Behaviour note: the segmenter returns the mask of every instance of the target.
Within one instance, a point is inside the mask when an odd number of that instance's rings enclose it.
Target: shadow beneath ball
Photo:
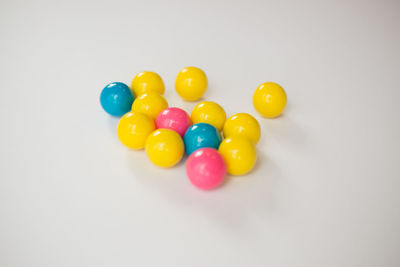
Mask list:
[[[308,141],[307,136],[305,132],[304,127],[295,120],[290,117],[291,116],[283,112],[279,117],[271,119],[263,118],[259,119],[260,124],[262,129],[262,136],[260,140],[261,144],[267,143],[268,145],[268,140],[271,138],[281,143],[285,146],[290,146],[294,148],[299,147],[303,147]]]
[[[121,117],[110,116],[112,115],[107,115],[107,120],[106,118],[108,129],[109,127],[110,132],[112,132],[114,134],[118,133],[117,132],[117,128],[120,118]]]

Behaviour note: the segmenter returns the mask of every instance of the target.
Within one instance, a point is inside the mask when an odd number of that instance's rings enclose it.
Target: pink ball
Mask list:
[[[175,131],[183,137],[187,129],[192,125],[192,121],[189,115],[183,110],[179,108],[173,107],[171,107],[164,110],[160,113],[159,114],[156,119],[156,127],[159,128],[163,128],[170,129]]]
[[[223,159],[216,149],[212,148],[201,148],[192,153],[187,160],[186,165],[186,172],[188,177],[192,184],[201,189],[207,190],[215,188],[219,186],[224,180],[226,173],[226,167],[225,163]]]

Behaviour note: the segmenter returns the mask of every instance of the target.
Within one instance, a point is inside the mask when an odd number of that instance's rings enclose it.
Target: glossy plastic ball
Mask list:
[[[150,134],[146,141],[145,150],[148,157],[152,163],[160,167],[165,167],[163,168],[171,167],[178,163],[181,159],[183,155],[184,151],[184,145],[182,140],[180,136],[175,131],[167,129],[158,129]]]
[[[207,88],[207,78],[204,72],[200,69],[196,67],[186,67],[179,72],[176,79],[175,85],[177,93],[185,100],[190,101],[194,101],[198,100],[202,97],[205,92]]]
[[[242,175],[247,173],[251,171],[256,163],[257,155],[256,151],[255,146],[250,140],[242,136],[233,136],[227,138],[222,141],[218,151],[221,155],[225,163],[227,168],[227,172],[232,175]]]
[[[100,97],[100,102],[103,109],[109,114],[113,116],[121,116],[130,111],[131,109],[132,103],[134,100],[134,96],[131,91],[129,87],[125,84],[120,82],[114,82],[107,85],[102,91]]]
[[[173,107],[166,109],[159,113],[156,120],[156,126],[158,129],[161,128],[170,129],[175,131],[183,138],[184,135],[186,131],[192,124],[191,118],[189,116],[185,111],[179,108]]]
[[[261,133],[260,126],[258,122],[252,115],[245,113],[239,113],[234,115],[227,119],[224,125],[223,132],[225,138],[236,135],[248,137],[254,144],[258,143]]]
[[[141,113],[135,112],[128,112],[121,118],[118,124],[117,129],[117,133],[118,137],[122,144],[132,149],[140,149],[144,148],[146,139],[155,129],[155,125],[153,120],[148,116]]]
[[[162,95],[165,91],[165,87],[164,83],[162,79],[157,73],[149,71],[143,71],[136,75],[133,79],[131,85],[131,89],[135,94],[137,96],[149,92],[154,92],[158,93]]]
[[[257,87],[253,95],[253,104],[256,110],[263,116],[269,118],[273,118],[279,116],[283,111],[286,105],[287,101],[287,96],[283,88],[279,85],[275,83],[271,82],[266,82]]]
[[[153,119],[156,119],[159,113],[167,108],[168,108],[168,103],[163,96],[157,93],[153,92],[148,92],[146,93],[141,95],[135,99],[132,106],[132,110],[136,112],[142,113],[147,115]]]
[[[209,190],[218,187],[224,181],[226,174],[226,168],[225,163],[218,151],[212,148],[201,148],[192,153],[189,157],[186,162],[186,172],[188,177],[192,184],[201,189],[205,190]]]
[[[222,131],[226,118],[226,114],[223,108],[218,104],[214,102],[208,101],[203,101],[195,106],[191,114],[191,116],[193,123],[207,123],[212,125],[218,129],[218,131]]]
[[[221,142],[221,136],[218,130],[213,126],[209,124],[205,123],[198,123],[191,126],[186,132],[184,136],[184,141],[186,153],[190,155],[198,149],[208,147],[218,149]]]

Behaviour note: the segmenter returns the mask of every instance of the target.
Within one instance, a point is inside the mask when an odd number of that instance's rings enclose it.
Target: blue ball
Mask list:
[[[129,87],[125,84],[120,82],[114,82],[107,85],[102,91],[100,97],[100,101],[101,105],[105,111],[109,114],[113,116],[121,116],[125,114],[131,110],[132,104],[134,100],[134,96],[131,91]]]
[[[218,149],[221,142],[221,136],[217,129],[213,126],[207,123],[197,123],[188,128],[184,136],[184,141],[186,153],[189,155],[198,149],[202,148],[207,147]]]

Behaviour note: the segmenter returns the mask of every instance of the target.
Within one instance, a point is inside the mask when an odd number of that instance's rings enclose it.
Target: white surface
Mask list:
[[[237,266],[302,266],[307,267],[336,266],[400,266],[400,169],[399,165],[400,67],[400,3],[396,1],[162,1],[108,1],[7,1],[0,1],[0,175],[0,266]],[[209,88],[204,99],[220,102],[230,115],[239,112],[250,112],[258,118],[262,126],[262,138],[258,146],[259,160],[254,171],[245,177],[231,178],[221,189],[211,192],[202,192],[191,186],[184,173],[184,162],[172,169],[162,170],[151,165],[143,151],[131,152],[120,144],[115,133],[117,121],[104,114],[99,104],[99,92],[110,81],[121,81],[129,84],[134,74],[142,70],[154,70],[162,76],[166,84],[166,97],[170,103],[190,111],[195,104],[183,102],[174,91],[174,80],[179,69],[189,65],[200,66],[209,76]],[[290,101],[284,116],[275,120],[261,119],[253,109],[251,99],[254,89],[264,81],[278,81],[286,90]]]

